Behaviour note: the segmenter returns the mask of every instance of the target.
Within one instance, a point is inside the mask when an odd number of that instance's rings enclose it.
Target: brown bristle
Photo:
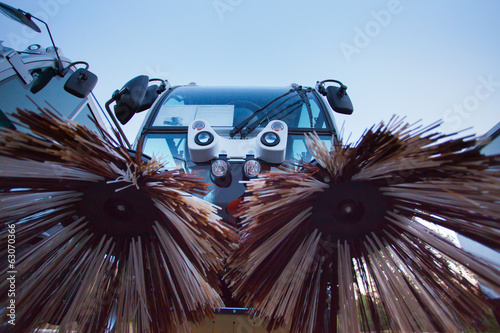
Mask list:
[[[295,171],[266,173],[247,183],[248,191],[240,209],[243,227],[240,246],[229,259],[230,268],[226,276],[233,288],[235,297],[266,323],[269,330],[288,326],[292,332],[351,332],[393,330],[403,332],[426,331],[459,331],[464,327],[476,328],[480,318],[484,318],[489,310],[487,301],[474,280],[463,271],[472,272],[477,279],[496,290],[500,290],[500,272],[497,267],[468,253],[423,224],[422,219],[454,231],[496,250],[500,249],[500,173],[498,168],[500,156],[481,156],[473,138],[453,139],[449,136],[431,133],[439,124],[420,129],[395,118],[386,125],[381,124],[367,131],[355,145],[344,146],[339,141],[329,150],[316,135],[306,136],[307,145],[316,162],[303,164]]]
[[[232,248],[235,237],[218,216],[216,207],[194,195],[207,193],[207,186],[197,175],[176,170],[164,171],[162,161],[143,159],[140,152],[132,154],[103,130],[104,138],[82,126],[60,118],[48,110],[37,113],[19,110],[18,121],[30,129],[34,135],[0,128],[0,193],[1,217],[0,253],[7,259],[7,235],[10,225],[15,227],[17,286],[16,291],[17,313],[16,332],[30,332],[48,323],[59,324],[59,331],[104,332],[110,321],[116,319],[115,331],[152,332],[186,331],[190,322],[199,323],[206,317],[213,316],[213,309],[222,306],[217,275],[222,268],[223,260]],[[7,280],[0,282],[1,304],[6,305],[9,285]],[[0,263],[3,276],[12,269],[5,260]],[[40,239],[40,235],[52,228],[60,229],[46,238]]]

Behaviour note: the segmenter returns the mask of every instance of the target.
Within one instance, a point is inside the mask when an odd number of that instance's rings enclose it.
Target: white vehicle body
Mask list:
[[[64,89],[64,85],[71,75],[77,68],[71,65],[70,59],[62,57],[62,63],[65,68],[70,66],[67,72],[63,77],[56,75],[39,91],[35,93],[30,92],[37,79],[44,70],[50,67],[56,69],[56,62],[57,58],[53,47],[44,48],[37,44],[30,45],[25,51],[17,51],[0,43],[0,112],[0,125],[11,126],[2,114],[6,116],[9,121],[15,121],[12,115],[18,109],[37,111],[38,107],[59,113],[68,119],[76,121],[96,130],[96,126],[89,118],[95,119],[100,125],[104,126],[102,115],[92,94],[82,98],[74,96]]]

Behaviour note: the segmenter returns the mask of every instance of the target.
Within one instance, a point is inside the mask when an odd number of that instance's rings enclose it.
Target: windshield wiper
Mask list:
[[[298,109],[302,107],[303,102],[306,106],[308,111],[311,127],[313,127],[313,116],[311,106],[306,94],[312,91],[312,88],[302,89],[304,88],[293,83],[292,88],[288,94],[292,92],[296,92],[301,97],[302,101],[298,101],[287,106],[275,114],[271,113],[275,111],[282,105],[289,100],[296,96],[292,96],[281,103],[273,109],[267,113],[259,120],[254,121],[250,126],[247,126],[245,133],[242,134],[243,139],[245,137],[255,130],[261,123],[263,118],[267,116],[268,118],[271,114],[274,117],[293,107],[293,109],[282,117],[280,119],[284,118]]]
[[[278,107],[275,108],[268,113],[264,115],[266,117],[263,117],[254,121],[253,123],[246,127],[245,133],[243,133],[243,137],[245,137],[255,130],[256,128],[260,126],[263,121],[267,118],[271,117],[275,117],[286,111],[287,111],[291,108],[293,109],[292,110],[284,115],[283,117],[279,118],[281,120],[298,109],[302,107],[303,102],[300,100],[288,105],[276,113],[272,113],[279,109],[278,108]],[[282,105],[281,103],[280,106]]]
[[[257,110],[251,115],[233,128],[230,133],[230,138],[232,138],[237,134],[243,131],[244,128],[261,112],[277,101],[295,91],[294,89],[291,89],[286,93],[277,97],[260,109]],[[247,135],[249,134],[248,130],[244,132],[246,133],[242,133],[241,137],[242,139]],[[282,105],[285,102],[294,96],[292,96],[281,103],[278,106]],[[274,110],[277,108],[273,109]]]

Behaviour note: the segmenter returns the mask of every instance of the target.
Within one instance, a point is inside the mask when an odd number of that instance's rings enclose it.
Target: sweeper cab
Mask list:
[[[352,104],[346,92],[347,86],[336,80],[319,81],[314,88],[293,84],[281,87],[215,87],[192,84],[171,87],[167,80],[151,79],[146,76],[138,76],[124,85],[122,89],[116,91],[106,105],[108,115],[119,129],[138,113],[149,109],[137,138],[131,148],[142,151],[146,155],[160,159],[165,162],[167,168],[174,168],[197,173],[210,185],[210,193],[203,198],[220,207],[220,214],[225,220],[237,227],[237,220],[234,215],[238,209],[238,204],[245,192],[245,181],[256,177],[264,171],[275,170],[286,161],[310,161],[312,157],[306,147],[304,134],[316,132],[329,148],[338,135],[333,113],[351,114],[353,110]],[[110,108],[114,102],[114,111]]]

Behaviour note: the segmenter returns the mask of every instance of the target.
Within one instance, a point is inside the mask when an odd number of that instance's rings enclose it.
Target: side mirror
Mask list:
[[[145,94],[144,98],[136,112],[138,113],[149,109],[154,103],[160,94],[161,94],[170,88],[170,84],[167,80],[155,78],[149,80],[149,82],[154,81],[159,81],[162,83],[158,86],[159,85],[153,85],[148,87]]]
[[[146,110],[150,108],[153,104],[157,98],[159,94],[157,93],[158,87],[158,85],[152,85],[147,88],[145,95],[137,111],[136,112],[138,113]]]
[[[119,91],[115,92],[113,97],[116,101],[116,105],[114,107],[115,114],[118,119],[122,125],[126,124],[138,110],[146,94],[147,86],[148,88],[149,77],[145,75],[141,75],[134,78],[125,84],[123,88]]]
[[[42,23],[46,26],[49,36],[57,58],[56,62],[57,74],[62,77],[63,68],[62,61],[58,53],[58,49],[55,44],[53,39],[49,28],[46,22],[20,9],[15,9],[15,8],[0,2],[0,12],[12,19],[26,26],[39,33],[41,32],[40,28],[34,23],[32,19],[36,19],[38,21]]]
[[[47,67],[46,69],[41,72],[32,84],[30,89],[31,93],[35,94],[42,90],[51,80],[51,79],[57,75],[56,71],[51,67]]]
[[[335,80],[325,80],[321,82],[318,82],[316,88],[322,95],[326,96],[329,104],[335,112],[343,114],[349,115],[353,113],[353,106],[351,101],[349,97],[346,92],[347,87],[339,81]],[[324,85],[325,82],[334,82],[339,84],[341,86],[329,86],[325,88]]]
[[[71,94],[77,97],[82,98],[86,97],[93,89],[97,83],[97,76],[91,72],[86,69],[79,68],[71,75],[64,85],[64,89]]]
[[[353,106],[351,101],[349,97],[345,91],[347,87],[343,86],[339,87],[334,86],[330,86],[326,88],[327,92],[327,99],[330,105],[336,112],[349,115],[353,113]]]
[[[40,29],[31,19],[33,16],[19,9],[17,9],[6,4],[2,3],[0,3],[0,12],[1,12],[8,17],[30,28],[39,33],[42,31]]]

